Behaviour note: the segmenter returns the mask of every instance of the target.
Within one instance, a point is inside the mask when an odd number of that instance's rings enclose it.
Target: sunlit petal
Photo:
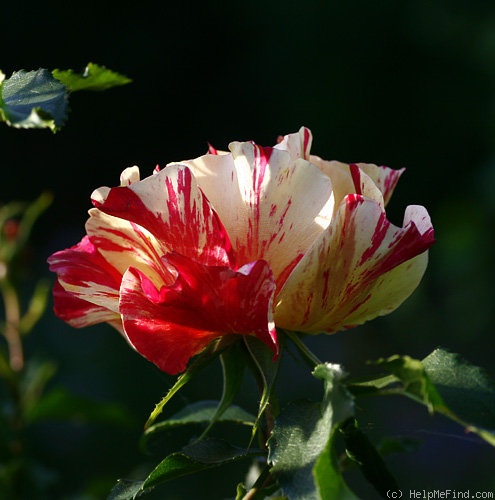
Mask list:
[[[325,332],[331,333],[363,322],[396,308],[410,295],[421,279],[425,268],[426,254],[414,261],[410,260],[426,251],[433,241],[433,231],[427,212],[421,207],[409,207],[402,229],[393,225],[387,219],[380,205],[359,195],[348,195],[329,228],[306,254],[290,276],[276,299],[275,319],[278,326],[312,333]]]
[[[104,188],[95,191],[92,196],[95,207],[107,214],[120,218],[143,227],[159,241],[164,250],[177,252],[211,265],[225,264],[229,262],[230,243],[227,235],[217,215],[197,184],[189,169],[181,166],[170,166],[140,182],[136,182],[127,187],[119,187],[108,190]]]
[[[194,173],[200,186],[219,215],[229,235],[239,263],[262,259],[269,261],[278,284],[282,282],[302,256],[330,222],[334,203],[331,180],[309,162],[302,159],[293,161],[288,151],[271,148],[262,148],[252,143],[231,143],[230,148],[233,154],[220,156],[208,155],[186,163]]]
[[[71,248],[57,252],[48,259],[50,270],[58,273],[58,281],[64,290],[77,298],[107,309],[118,315],[118,306],[121,275],[114,267],[103,258],[87,236],[85,236],[80,243]],[[56,308],[63,311],[63,304],[56,304]]]

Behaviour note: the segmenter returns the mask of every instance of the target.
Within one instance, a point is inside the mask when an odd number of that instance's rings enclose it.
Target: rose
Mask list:
[[[354,326],[396,309],[418,286],[427,265],[427,249],[433,242],[433,229],[427,211],[421,206],[408,206],[402,227],[393,226],[386,218],[385,207],[402,172],[369,164],[346,164],[310,155],[311,133],[304,127],[297,133],[285,136],[272,148],[261,147],[252,142],[232,142],[229,153],[214,151],[199,158],[155,169],[153,175],[141,181],[137,167],[128,168],[121,174],[121,187],[97,189],[92,196],[93,207],[86,225],[87,235],[74,247],[57,252],[49,258],[50,268],[59,275],[54,288],[55,314],[77,328],[107,321],[121,332],[133,348],[164,371],[173,374],[184,371],[190,358],[203,350],[214,339],[231,334],[256,336],[278,353],[277,328],[310,333],[331,333]]]

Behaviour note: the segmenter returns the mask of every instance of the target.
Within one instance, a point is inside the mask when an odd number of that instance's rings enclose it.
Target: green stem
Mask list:
[[[5,312],[5,328],[4,335],[8,344],[10,366],[14,372],[19,373],[24,368],[24,360],[23,347],[21,339],[19,326],[20,324],[20,308],[19,299],[16,291],[9,279],[5,276],[0,281],[0,288],[4,302]]]
[[[25,474],[24,465],[18,467],[14,464],[21,464],[24,451],[24,442],[23,431],[24,427],[22,395],[20,381],[20,376],[24,366],[24,355],[20,332],[20,305],[18,295],[14,287],[5,274],[0,279],[0,292],[3,298],[5,314],[5,324],[3,334],[7,343],[9,360],[4,360],[6,366],[2,368],[10,393],[14,410],[8,418],[8,436],[6,444],[9,455],[7,459],[11,471],[7,480],[12,498],[20,498],[23,479]]]
[[[273,476],[271,474],[268,466],[265,466],[264,470],[263,470],[255,483],[251,488],[243,497],[242,500],[252,500],[256,498],[257,494],[265,488],[273,484],[274,480]]]
[[[297,333],[292,331],[284,331],[285,335],[289,337],[298,350],[301,355],[310,368],[314,369],[318,365],[323,363],[319,360],[315,354],[304,344]]]

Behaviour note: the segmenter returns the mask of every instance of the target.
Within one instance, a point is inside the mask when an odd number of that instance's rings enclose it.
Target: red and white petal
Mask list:
[[[66,291],[58,281],[56,281],[53,288],[54,311],[57,316],[68,323],[73,327],[80,328],[106,322],[113,326],[122,333],[122,323],[120,314],[114,312],[104,307],[96,305],[85,300],[80,299],[72,293]]]
[[[109,188],[101,188],[95,191],[92,196],[93,204],[103,212],[141,226],[151,233],[163,246],[164,252],[172,250],[210,265],[227,265],[230,261],[231,248],[228,236],[217,215],[200,189],[190,170],[183,166],[170,166],[139,182],[135,182],[126,187]]]
[[[239,264],[264,259],[270,263],[278,284],[281,284],[313,242],[329,224],[333,210],[333,199],[330,179],[309,162],[301,159],[294,162],[287,151],[270,148],[263,148],[252,143],[231,143],[232,155],[215,156],[207,155],[185,163],[193,170],[200,186],[218,213],[229,235]]]
[[[167,265],[175,267],[178,280],[172,285],[157,289],[143,273],[132,268],[127,271],[122,282],[120,307],[125,333],[130,343],[138,352],[165,372],[175,374],[184,370],[190,358],[200,352],[214,339],[228,334],[255,335],[278,354],[278,347],[271,309],[272,299],[275,287],[272,273],[266,261],[258,261],[237,271],[221,266],[205,266],[184,256],[173,253],[166,256]]]
[[[161,258],[168,250],[147,230],[135,223],[106,214],[98,209],[94,208],[89,211],[90,217],[86,224],[86,231],[93,245],[97,248],[100,255],[108,262],[122,275],[130,266],[144,271],[157,287],[166,284],[172,284],[176,279],[175,273],[166,268]]]
[[[357,194],[362,195],[375,201],[383,207],[385,206],[382,192],[370,176],[367,175],[364,170],[360,169],[358,164],[348,164],[337,161],[329,161],[323,160],[317,156],[311,155],[310,161],[331,179],[335,203],[335,212],[339,209],[339,205],[348,194]]]
[[[396,227],[387,220],[384,212],[378,203],[358,195],[348,195],[328,229],[299,263],[276,298],[275,320],[278,326],[310,333],[326,332],[331,333],[359,324],[398,307],[412,292],[419,283],[426,266],[426,251],[433,242],[433,229],[428,215],[424,207],[412,206],[406,211],[403,228]]]
[[[138,167],[136,166],[132,166],[134,167],[129,167],[124,170],[121,174],[120,179],[120,185],[123,186],[127,186],[131,184],[140,180],[140,172]]]
[[[312,143],[312,135],[310,130],[305,127],[301,127],[297,133],[289,134],[281,138],[273,148],[289,152],[292,161],[295,161],[300,158],[307,160],[310,158],[310,151]]]
[[[57,252],[49,257],[50,270],[58,274],[58,281],[64,290],[76,298],[101,307],[118,315],[119,290],[121,281],[121,274],[107,261],[103,258],[86,235],[76,246]],[[56,304],[57,311],[62,309],[62,304]],[[91,322],[93,318],[86,318]]]
[[[380,276],[369,289],[368,294],[362,304],[353,311],[346,319],[346,323],[345,328],[349,328],[359,325],[376,317],[388,314],[396,309],[412,294],[419,284],[425,272],[428,262],[428,252],[426,251],[421,254],[401,264],[390,271]]]
[[[358,167],[370,177],[381,192],[383,196],[385,205],[386,206],[389,201],[398,182],[405,169],[405,168],[395,170],[385,166],[378,166],[374,164],[357,163]]]

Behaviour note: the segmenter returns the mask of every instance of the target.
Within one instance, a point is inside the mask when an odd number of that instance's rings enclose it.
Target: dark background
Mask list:
[[[0,68],[8,77],[18,69],[56,68],[82,70],[90,60],[133,78],[133,84],[101,93],[78,93],[71,96],[69,123],[58,133],[1,127],[0,202],[33,199],[45,190],[54,194],[54,202],[35,230],[30,265],[37,276],[49,276],[44,260],[53,252],[76,243],[83,235],[91,191],[102,185],[115,186],[124,167],[139,164],[143,176],[150,174],[155,165],[203,155],[209,142],[223,150],[231,140],[251,140],[271,146],[278,135],[296,131],[304,124],[314,132],[313,152],[327,159],[371,162],[396,168],[407,167],[388,209],[391,221],[400,225],[407,204],[425,204],[433,218],[437,241],[430,253],[430,265],[420,288],[397,312],[349,332],[309,340],[311,346],[321,359],[343,364],[354,376],[366,372],[365,360],[400,353],[422,358],[439,345],[458,352],[493,375],[493,282],[495,163],[495,4],[488,0],[377,0],[284,2],[255,0],[248,2],[136,2],[114,6],[104,2],[9,2],[1,7]],[[144,477],[148,469],[137,468],[146,458],[136,446],[146,416],[173,381],[131,351],[109,326],[73,330],[48,312],[29,342],[30,355],[53,359],[60,367],[56,382],[83,396],[124,404],[137,419],[131,430],[79,424],[48,424],[33,433],[33,453],[50,472],[47,477],[59,498],[82,498],[82,491],[101,491],[83,498],[97,498],[117,477]],[[392,399],[362,404],[360,418],[371,438],[377,441],[388,433],[421,439],[423,445],[414,453],[394,456],[387,462],[403,489],[495,490],[494,450],[457,427],[411,403]],[[212,498],[227,498],[242,476],[234,477],[222,491],[228,471],[170,483],[164,498],[190,498],[198,489]],[[221,395],[218,365],[184,391],[175,405]],[[290,398],[319,393],[302,368],[287,360],[281,392],[290,387]],[[353,473],[357,491],[365,498],[373,496]],[[244,398],[256,400],[247,381]]]

